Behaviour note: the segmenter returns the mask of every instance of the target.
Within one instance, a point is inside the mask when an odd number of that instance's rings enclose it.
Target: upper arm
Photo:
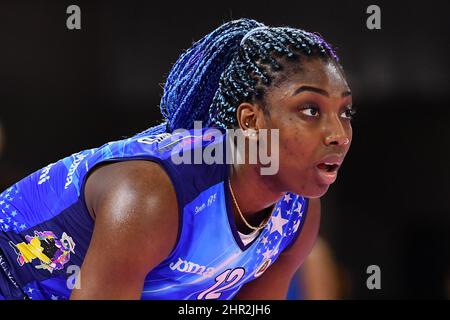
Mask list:
[[[304,261],[312,249],[318,234],[320,223],[320,198],[315,199],[309,199],[307,216],[300,234],[292,245],[281,253],[277,259],[261,276],[245,285],[236,295],[235,299],[285,299],[290,282],[294,274]]]
[[[155,163],[144,161],[128,161],[116,163],[97,169],[87,180],[85,190],[87,206],[92,210],[95,216],[95,227],[89,247],[80,272],[80,289],[73,289],[71,299],[140,299],[145,278],[149,271],[167,257],[175,245],[178,228],[178,209],[175,191],[169,177],[161,167]]]

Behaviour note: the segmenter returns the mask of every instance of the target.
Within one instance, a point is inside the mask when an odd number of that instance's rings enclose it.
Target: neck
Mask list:
[[[230,180],[236,200],[243,215],[250,224],[256,226],[272,211],[266,213],[266,209],[274,205],[284,194],[276,189],[270,176],[264,176],[260,174],[259,166],[246,164],[233,164],[230,169]],[[241,221],[239,214],[235,215],[237,221]]]

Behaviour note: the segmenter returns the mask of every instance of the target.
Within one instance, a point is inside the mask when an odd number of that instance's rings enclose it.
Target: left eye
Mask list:
[[[355,109],[349,108],[347,109],[342,113],[342,117],[346,119],[353,119],[356,113]]]

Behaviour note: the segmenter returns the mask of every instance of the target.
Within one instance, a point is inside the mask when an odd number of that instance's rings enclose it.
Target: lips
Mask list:
[[[338,170],[343,161],[343,157],[339,155],[335,154],[336,155],[329,155],[321,159],[315,166],[318,177],[320,181],[324,184],[332,184],[336,179]]]
[[[319,163],[321,164],[317,165],[318,168],[327,172],[331,172],[336,171],[339,166],[340,165],[336,164],[324,162],[325,163]]]

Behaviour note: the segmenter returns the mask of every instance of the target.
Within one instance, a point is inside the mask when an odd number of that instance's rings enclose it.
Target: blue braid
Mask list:
[[[332,59],[338,62],[338,58],[331,46],[318,34],[286,27],[265,27],[262,23],[246,18],[225,23],[195,43],[179,57],[167,78],[160,104],[161,112],[164,118],[164,122],[141,133],[138,135],[157,134],[174,131],[179,128],[191,129],[195,121],[202,121],[205,126],[215,126],[226,129],[236,125],[236,109],[241,102],[262,99],[265,91],[275,77],[283,68],[279,58],[285,56],[291,60],[296,60],[299,55],[315,55]],[[258,27],[264,27],[250,34],[242,40],[247,33]]]
[[[298,56],[313,56],[339,61],[337,56],[330,45],[317,33],[310,33],[302,30],[285,27],[270,27],[256,30],[244,39],[237,53],[221,76],[219,86],[208,113],[213,124],[224,129],[233,127],[237,125],[236,112],[240,102],[262,101],[267,88],[277,79],[284,79],[276,77],[284,70],[281,57],[286,56],[288,61],[296,61],[297,68],[302,61],[298,61]]]
[[[209,116],[208,110],[219,85],[219,78],[230,62],[236,52],[242,37],[250,30],[262,25],[256,21],[248,19],[241,19],[226,23],[197,42],[181,56],[172,69],[167,79],[161,101],[161,112],[168,122],[170,131],[180,128],[192,128],[194,121],[208,122]]]

